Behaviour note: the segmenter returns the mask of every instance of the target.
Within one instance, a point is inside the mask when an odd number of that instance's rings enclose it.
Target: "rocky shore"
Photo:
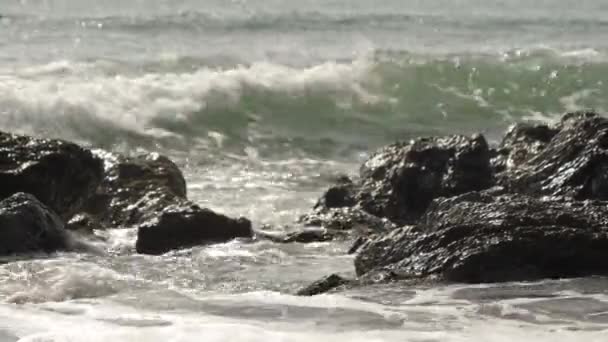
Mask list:
[[[133,251],[143,254],[161,254],[177,249],[241,238],[270,240],[281,243],[303,243],[347,238],[354,241],[350,252],[355,254],[356,279],[346,279],[338,275],[330,275],[299,291],[300,295],[312,295],[348,287],[384,282],[452,282],[479,283],[606,275],[608,268],[604,262],[608,253],[608,120],[596,113],[568,113],[555,125],[519,123],[511,127],[499,145],[491,147],[482,135],[420,138],[383,147],[362,164],[357,179],[341,177],[322,195],[312,210],[295,222],[296,232],[278,236],[253,227],[247,218],[231,218],[188,201],[185,179],[179,169],[169,158],[156,154],[129,156],[85,148],[69,142],[0,133],[0,255],[23,255],[34,257],[43,253],[83,248],[74,236],[90,235],[97,230],[136,228],[138,236]]]

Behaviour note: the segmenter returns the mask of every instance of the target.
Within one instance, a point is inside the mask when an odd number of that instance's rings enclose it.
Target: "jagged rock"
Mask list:
[[[317,281],[302,289],[297,292],[297,295],[302,296],[312,296],[320,294],[325,293],[338,287],[346,285],[354,281],[343,278],[336,274],[332,274]]]
[[[182,200],[186,199],[186,182],[179,168],[167,157],[154,153],[131,157],[124,156],[101,151],[96,151],[99,156],[104,159],[105,169],[104,179],[94,195],[87,203],[85,211],[94,216],[101,222],[111,227],[132,226],[145,221],[162,212],[165,208]]]
[[[102,162],[89,151],[69,142],[47,139],[39,139],[0,132],[0,198],[5,198],[19,192],[30,193],[66,220],[79,210],[84,202],[95,190],[101,180],[103,171]]]
[[[501,176],[500,185],[504,186],[508,191],[528,194],[534,196],[544,195],[553,196],[565,196],[577,199],[608,199],[608,120],[593,113],[572,113],[565,116],[557,127],[559,131],[538,154]]]
[[[543,124],[519,123],[510,127],[497,150],[496,155],[491,162],[496,173],[515,168],[540,153],[557,133],[559,129]]]
[[[528,280],[544,278],[558,278],[608,274],[608,265],[605,261],[608,256],[608,202],[576,201],[555,198],[539,199],[518,195],[493,197],[487,194],[474,193],[447,199],[438,199],[430,207],[417,229],[401,228],[380,236],[365,245],[355,260],[357,275],[363,275],[370,272],[390,271],[402,277],[424,278],[435,277],[442,280],[471,283]]]
[[[247,238],[252,236],[251,222],[244,218],[234,219],[215,213],[208,209],[201,208],[185,200],[179,204],[171,205],[152,218],[138,226],[138,232],[136,244],[137,253],[148,254],[162,254],[174,249],[185,248],[208,243],[223,242],[240,237]]]
[[[42,203],[32,195],[23,193],[16,193],[0,202],[0,255],[5,256],[25,253],[38,252],[44,252],[48,253],[69,248],[70,243],[69,239],[64,229],[64,224],[61,218],[49,208]]]
[[[479,134],[473,137],[453,136],[437,138],[420,138],[407,143],[398,143],[382,148],[370,157],[361,168],[359,186],[355,199],[361,208],[375,216],[387,218],[399,224],[406,224],[414,222],[422,215],[432,200],[437,197],[458,195],[466,192],[484,189],[492,185],[492,172],[490,166],[490,152],[485,138]]]

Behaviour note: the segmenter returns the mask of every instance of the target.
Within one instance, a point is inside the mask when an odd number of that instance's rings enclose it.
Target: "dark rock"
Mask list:
[[[138,229],[136,252],[148,254],[160,254],[176,249],[216,242],[224,242],[235,238],[252,236],[251,223],[245,219],[232,219],[202,208],[186,199],[186,183],[182,173],[174,163],[166,157],[155,153],[132,157],[128,157],[97,150],[97,154],[105,161],[105,176],[95,195],[88,201],[84,211],[85,217],[78,217],[73,220],[74,226],[105,226],[113,228],[125,227]]]
[[[95,195],[91,197],[87,204],[85,211],[94,216],[102,223],[111,227],[132,226],[145,221],[164,211],[166,207],[186,199],[186,182],[179,168],[167,157],[155,153],[132,157],[128,157],[101,151],[96,151],[105,161],[105,176]]]
[[[321,210],[335,208],[351,207],[356,204],[355,197],[356,188],[351,179],[346,176],[340,176],[335,184],[328,189],[320,198],[314,208],[317,210]]]
[[[413,223],[424,213],[427,207],[434,198],[445,196],[452,196],[471,191],[484,189],[492,185],[492,171],[490,165],[490,153],[485,137],[478,135],[473,137],[453,136],[438,138],[420,138],[408,143],[398,143],[384,147],[371,156],[363,165],[360,171],[360,182],[356,200],[360,207],[375,216],[387,218],[399,224]]]
[[[338,287],[346,285],[352,282],[352,281],[344,278],[336,274],[331,275],[326,277],[313,283],[310,285],[298,291],[296,295],[303,296],[312,296],[320,294],[325,293]]]
[[[59,216],[33,196],[29,194],[21,193],[16,193],[0,202],[0,255],[4,256],[11,255],[35,252],[43,252],[48,253],[69,248],[69,239],[64,229],[64,224],[62,220]]]
[[[94,192],[102,177],[102,162],[89,151],[71,143],[58,140],[35,139],[30,137],[16,135],[0,132],[0,198],[5,198],[19,192],[30,193],[65,219],[70,217],[79,210],[86,199]]]
[[[243,218],[234,219],[215,213],[208,209],[201,208],[185,200],[180,204],[175,204],[168,207],[152,218],[138,226],[138,233],[136,247],[137,253],[150,254],[162,254],[174,249],[185,248],[208,243],[222,242],[241,237],[252,237],[251,221]]]
[[[534,196],[565,196],[577,199],[608,199],[608,120],[593,113],[572,113],[565,116],[558,126],[559,131],[541,151],[512,170],[502,175],[499,183],[509,191],[527,194]]]
[[[559,129],[542,124],[518,123],[510,127],[502,141],[496,152],[496,157],[492,158],[492,164],[496,173],[515,168],[540,153],[557,133]]]
[[[391,271],[402,277],[423,278],[436,278],[448,281],[475,283],[482,282],[516,281],[546,278],[559,278],[595,275],[608,275],[608,265],[605,261],[608,256],[608,202],[576,201],[565,199],[537,199],[519,195],[493,197],[487,194],[472,193],[449,199],[438,199],[430,208],[417,229],[401,228],[380,236],[365,245],[355,260],[357,275],[363,275],[370,272]]]
[[[332,230],[319,227],[304,227],[304,228],[286,233],[269,232],[262,230],[255,230],[255,237],[258,239],[263,239],[272,241],[278,243],[302,243],[325,242],[340,239],[345,239],[350,236],[348,232],[337,230]]]

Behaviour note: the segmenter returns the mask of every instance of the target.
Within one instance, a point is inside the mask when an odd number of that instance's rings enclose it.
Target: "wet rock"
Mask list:
[[[69,238],[64,229],[64,224],[61,218],[49,208],[33,196],[29,194],[21,193],[16,193],[0,202],[0,255],[4,256],[11,255],[35,252],[43,252],[48,253],[66,249],[70,246]]]
[[[164,211],[166,207],[186,199],[186,182],[180,169],[167,157],[154,153],[131,157],[124,156],[101,151],[96,151],[99,156],[104,159],[105,171],[104,179],[94,195],[88,201],[85,209],[86,213],[95,216],[100,222],[112,227],[131,226],[141,223]]]
[[[283,240],[283,242],[288,243],[293,242],[304,243],[319,242],[323,242],[330,241],[336,239],[340,232],[337,232],[322,228],[305,228],[303,230],[287,234]]]
[[[181,203],[171,205],[155,216],[138,226],[138,232],[136,244],[137,253],[148,254],[162,254],[174,249],[185,248],[203,244],[228,241],[238,237],[248,238],[252,236],[251,222],[245,218],[233,219],[204,208],[199,207],[185,200]]]
[[[355,205],[356,203],[355,199],[356,187],[352,180],[346,176],[340,176],[337,180],[320,198],[314,208],[316,210],[323,210],[335,208],[351,207]]]
[[[518,123],[510,127],[497,150],[496,155],[492,160],[492,165],[496,173],[515,168],[540,153],[557,133],[559,129],[544,124],[522,123]]]
[[[89,151],[80,147],[75,144],[59,140],[39,139],[0,132],[0,198],[5,198],[19,192],[30,193],[65,219],[70,217],[79,210],[85,201],[95,190],[101,180],[103,171],[102,162]]]
[[[167,157],[154,153],[131,157],[100,151],[95,152],[104,160],[105,176],[94,196],[89,199],[82,213],[71,220],[70,227],[88,229],[92,226],[103,226],[111,228],[138,228],[136,247],[137,253],[152,254],[160,254],[176,249],[216,242],[224,242],[235,238],[252,236],[251,223],[244,218],[232,219],[199,206],[187,200],[186,183],[181,170]]]
[[[94,230],[105,229],[105,228],[96,218],[92,216],[87,214],[82,213],[76,215],[69,220],[66,225],[66,230],[83,234],[89,235],[94,233]]]
[[[453,198],[436,200],[430,208],[417,229],[401,228],[377,237],[362,248],[355,261],[357,275],[363,275],[370,272],[390,271],[402,277],[425,278],[435,278],[449,281],[473,283],[530,280],[534,279],[575,277],[608,274],[608,264],[604,263],[608,255],[608,203],[595,201],[574,201],[567,199],[540,199],[519,195],[493,197],[487,194],[472,193]]]
[[[299,222],[305,226],[312,227],[321,227],[332,230],[343,231],[349,230],[358,232],[360,234],[366,234],[387,231],[396,227],[389,219],[377,217],[355,207],[343,207],[341,208],[335,208],[316,210],[299,218]]]
[[[608,120],[593,113],[572,113],[564,116],[558,127],[559,131],[553,137],[544,149],[512,170],[503,174],[499,182],[509,191],[532,195],[565,196],[577,199],[608,199]]]
[[[303,296],[312,296],[328,292],[329,291],[348,284],[353,281],[344,278],[336,274],[333,274],[319,280],[304,288],[298,291],[296,295]]]
[[[387,218],[399,224],[413,223],[424,213],[427,207],[434,198],[454,195],[486,188],[492,185],[492,171],[490,167],[490,152],[485,138],[480,135],[471,137],[453,136],[437,138],[420,138],[407,143],[398,143],[382,148],[370,157],[361,168],[359,186],[355,199],[362,209],[375,216]]]

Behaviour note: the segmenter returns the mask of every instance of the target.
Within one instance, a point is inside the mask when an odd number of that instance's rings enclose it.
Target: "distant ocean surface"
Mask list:
[[[0,129],[46,137],[60,138],[126,153],[157,151],[172,157],[185,172],[192,200],[226,214],[250,216],[256,226],[267,223],[279,228],[309,209],[332,178],[341,173],[353,174],[367,155],[382,144],[423,135],[482,132],[494,143],[510,123],[526,120],[551,122],[567,111],[583,109],[608,110],[608,2],[596,0],[381,0],[232,0],[0,0]],[[347,243],[277,245],[271,242],[231,243],[185,250],[162,256],[133,255],[134,230],[106,232],[108,257],[61,253],[48,259],[0,264],[0,341],[332,341],[555,341],[608,341],[608,280],[599,278],[519,284],[417,288],[379,287],[302,299],[289,294],[306,284],[332,272],[354,273]]]

